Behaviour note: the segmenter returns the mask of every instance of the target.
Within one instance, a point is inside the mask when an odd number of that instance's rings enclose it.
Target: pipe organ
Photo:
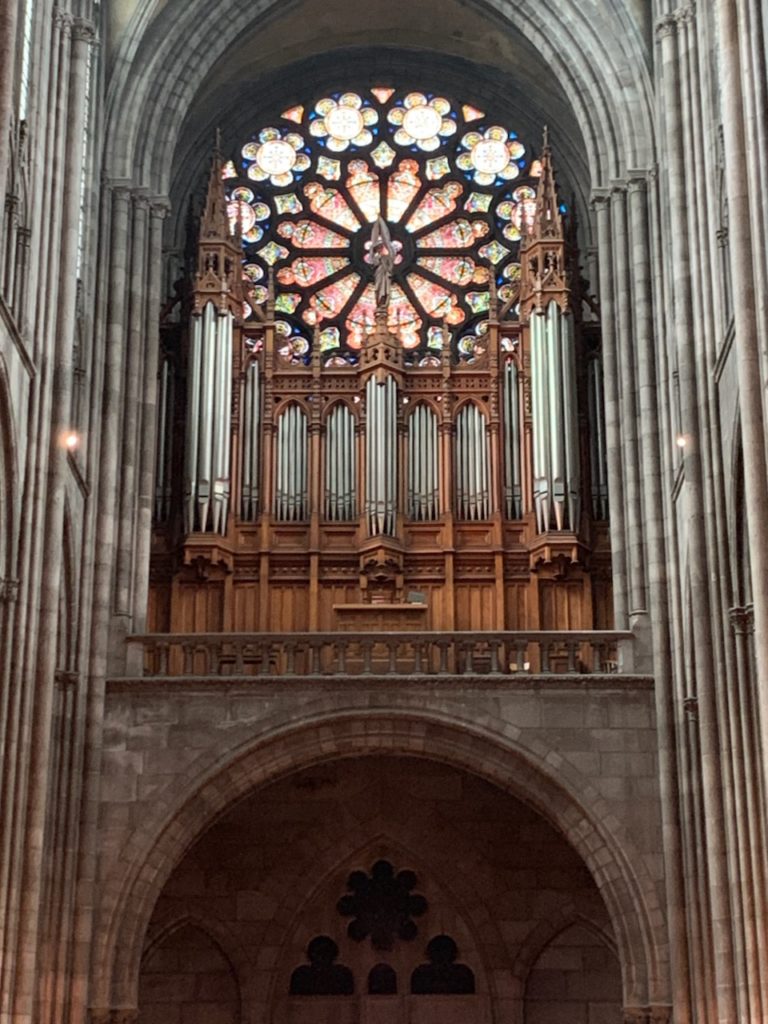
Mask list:
[[[279,312],[301,296],[276,294],[276,276],[269,272],[262,311],[252,316],[256,287],[242,274],[242,211],[233,216],[221,161],[215,163],[201,225],[189,316],[162,328],[165,348],[176,355],[160,362],[157,491],[149,628],[160,632],[335,630],[344,620],[344,609],[398,609],[416,592],[423,607],[419,629],[604,629],[612,626],[602,385],[597,322],[584,327],[572,269],[576,260],[556,196],[549,148],[545,147],[536,198],[527,200],[518,274],[503,292],[491,284],[483,328],[470,350],[447,343],[452,310],[446,299],[427,323],[431,348],[424,358],[409,357],[397,283],[373,309],[373,267],[362,262],[349,288],[370,289],[372,310],[352,360],[326,355],[330,329],[317,322],[310,342],[290,333]],[[317,223],[294,220],[281,235],[316,245]],[[420,264],[469,274],[473,264],[440,264],[428,256]],[[299,260],[277,279],[292,282],[310,271]],[[335,294],[326,289],[308,310],[331,307]],[[328,187],[321,201],[339,203]],[[378,269],[377,294],[387,283]],[[313,204],[321,192],[306,190]]]

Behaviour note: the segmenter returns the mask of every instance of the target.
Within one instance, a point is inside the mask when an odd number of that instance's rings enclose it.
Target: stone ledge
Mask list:
[[[239,690],[249,693],[268,692],[272,694],[276,688],[294,691],[312,691],[370,687],[378,689],[470,689],[474,691],[487,689],[519,693],[554,692],[558,690],[649,691],[654,689],[653,676],[611,673],[603,674],[508,674],[471,676],[465,675],[405,675],[372,673],[368,675],[275,676],[145,676],[115,677],[107,680],[107,693],[156,692],[195,690]]]

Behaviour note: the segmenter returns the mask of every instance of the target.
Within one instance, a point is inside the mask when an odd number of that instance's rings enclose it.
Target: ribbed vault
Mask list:
[[[612,177],[653,164],[652,107],[647,49],[641,25],[618,0],[588,10],[575,0],[555,0],[545,7],[530,0],[476,0],[471,4],[450,0],[416,5],[400,0],[353,6],[340,0],[256,0],[246,6],[236,0],[216,3],[143,0],[115,46],[109,92],[105,170],[110,178],[126,179],[160,194],[180,195],[202,168],[214,123],[224,126],[226,143],[255,126],[261,112],[272,108],[278,97],[328,83],[332,75],[358,82],[363,74],[410,71],[412,82],[436,76],[468,97],[477,88],[524,132],[549,122],[570,171],[570,181],[580,181],[582,189],[609,184]]]

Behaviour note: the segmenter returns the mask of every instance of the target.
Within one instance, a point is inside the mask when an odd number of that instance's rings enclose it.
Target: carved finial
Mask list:
[[[549,151],[549,134],[548,125],[544,125],[543,132],[543,138],[542,151]]]

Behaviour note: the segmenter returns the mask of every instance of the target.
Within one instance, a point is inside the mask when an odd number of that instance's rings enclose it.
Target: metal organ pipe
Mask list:
[[[366,388],[366,436],[365,441],[366,463],[366,486],[365,509],[370,536],[382,534],[394,535],[396,526],[397,490],[397,393],[394,379],[388,375],[381,383],[374,377],[369,378]]]
[[[355,445],[355,418],[346,405],[336,405],[328,415],[326,431],[325,484],[325,515],[328,520],[337,521],[349,521],[355,517],[355,506],[354,497],[356,488]]]
[[[274,511],[276,520],[286,522],[301,521],[307,518],[308,504],[307,481],[308,453],[308,424],[306,415],[297,405],[291,404],[279,417],[276,435],[276,479]]]
[[[436,414],[425,403],[418,403],[408,419],[408,514],[411,519],[425,521],[436,520],[439,516],[438,439],[438,427]]]
[[[474,521],[486,519],[490,515],[489,462],[487,423],[485,415],[474,403],[469,403],[462,408],[457,417],[454,461],[456,480],[456,512],[459,519]]]
[[[522,511],[521,450],[520,414],[518,372],[516,364],[510,360],[505,366],[503,381],[504,443],[503,447],[505,478],[505,510],[507,519],[521,519]]]
[[[229,506],[231,437],[231,377],[233,321],[230,312],[219,316],[212,302],[208,303],[200,316],[193,316],[189,351],[186,443],[185,447],[184,518],[186,532],[213,530],[225,534]]]
[[[579,483],[580,479],[578,426],[576,400],[576,375],[573,318],[563,313],[555,302],[550,302],[545,315],[535,314],[531,319],[531,367],[533,403],[534,501],[538,531],[542,533],[551,529],[576,531],[579,525],[580,513]]]
[[[242,453],[242,483],[241,516],[246,521],[255,521],[258,516],[260,481],[261,405],[260,364],[254,359],[248,366],[245,376],[243,406]]]

